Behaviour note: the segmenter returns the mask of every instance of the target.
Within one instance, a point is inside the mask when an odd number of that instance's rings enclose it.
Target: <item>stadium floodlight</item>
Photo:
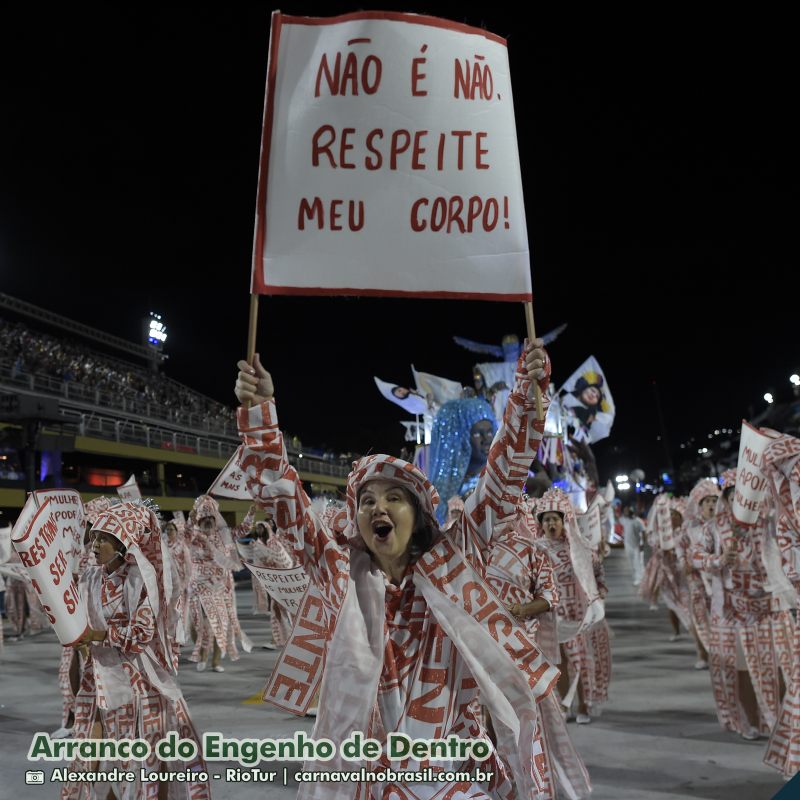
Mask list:
[[[151,344],[156,346],[163,345],[167,338],[167,330],[166,326],[161,320],[161,316],[150,311],[150,316],[148,336],[148,342]]]

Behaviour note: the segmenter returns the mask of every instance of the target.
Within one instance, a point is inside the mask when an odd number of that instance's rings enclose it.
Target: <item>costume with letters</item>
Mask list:
[[[415,553],[399,586],[390,582],[365,549],[356,524],[358,492],[370,479],[396,481],[418,498],[424,516],[432,521],[439,496],[429,480],[413,465],[390,456],[372,455],[357,461],[348,479],[345,529],[316,515],[294,468],[288,462],[273,400],[237,413],[245,450],[241,461],[253,499],[270,509],[311,579],[293,631],[265,691],[265,699],[300,714],[308,707],[321,681],[321,697],[314,737],[327,737],[338,745],[356,729],[385,743],[388,733],[401,732],[413,738],[455,737],[489,741],[480,719],[477,698],[490,710],[497,737],[497,751],[479,765],[471,758],[429,762],[380,760],[373,765],[416,771],[422,767],[473,773],[477,768],[494,774],[487,784],[465,781],[424,784],[400,782],[377,785],[332,783],[302,784],[299,797],[326,800],[378,798],[409,800],[455,797],[490,800],[542,797],[545,789],[544,754],[530,752],[540,718],[536,702],[550,694],[558,674],[495,596],[484,579],[493,533],[514,520],[528,468],[543,434],[528,394],[528,377],[519,370],[502,427],[495,437],[487,463],[457,527],[438,534],[429,550]],[[313,766],[319,770],[354,769],[337,758]]]
[[[103,737],[115,739],[145,739],[152,745],[172,731],[199,744],[184,698],[174,678],[177,666],[172,644],[177,626],[177,598],[174,593],[175,571],[153,509],[134,502],[125,502],[113,506],[97,518],[91,529],[115,537],[126,549],[123,565],[110,574],[104,566],[89,566],[81,577],[80,592],[88,611],[89,624],[92,629],[106,631],[105,640],[90,643],[75,707],[74,739],[91,738],[93,723],[102,723]],[[153,751],[145,762],[100,762],[100,769],[132,770],[137,778],[132,782],[123,781],[114,785],[116,796],[122,800],[158,800],[159,784],[140,780],[140,767],[157,770],[160,764],[157,754]],[[202,800],[210,797],[209,784],[199,781],[169,783],[169,797]],[[65,783],[61,800],[83,800],[96,797],[93,784],[77,781]],[[197,772],[206,768],[199,756],[191,762],[171,762],[170,769]],[[77,760],[71,767],[77,771],[88,769],[87,763]]]

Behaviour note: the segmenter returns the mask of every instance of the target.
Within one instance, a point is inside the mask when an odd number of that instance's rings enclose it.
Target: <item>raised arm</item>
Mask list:
[[[494,438],[486,464],[482,471],[475,491],[466,501],[463,521],[466,551],[473,553],[487,547],[497,526],[515,518],[530,465],[536,454],[544,432],[544,419],[537,421],[534,397],[534,380],[539,382],[545,414],[549,404],[546,392],[549,383],[550,365],[540,339],[532,344],[527,344],[517,364],[514,386],[507,402],[503,421]]]
[[[279,429],[272,380],[256,356],[252,367],[244,361],[239,362],[239,371],[235,392],[241,403],[254,403],[250,408],[240,407],[237,412],[239,431],[243,446],[240,463],[245,474],[248,489],[255,503],[262,508],[270,510],[277,526],[281,530],[295,557],[311,575],[318,578],[324,583],[331,583],[340,569],[340,550],[332,535],[321,522],[312,508],[295,468],[289,463],[282,434]]]

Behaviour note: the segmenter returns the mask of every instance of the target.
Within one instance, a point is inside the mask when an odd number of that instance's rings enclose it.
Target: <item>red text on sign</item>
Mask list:
[[[412,204],[410,223],[411,229],[415,232],[426,231],[452,233],[471,233],[477,230],[492,232],[500,222],[501,204],[496,197],[484,198],[474,195],[466,199],[458,195],[448,197],[420,198]],[[508,197],[504,196],[502,205],[505,229],[509,229],[508,215]]]

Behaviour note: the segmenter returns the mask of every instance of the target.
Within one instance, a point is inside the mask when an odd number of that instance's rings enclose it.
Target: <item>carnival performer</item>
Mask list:
[[[592,688],[597,683],[586,633],[604,619],[604,604],[595,577],[595,568],[591,546],[580,534],[573,507],[567,494],[557,488],[551,488],[536,502],[534,508],[538,524],[536,535],[553,564],[553,573],[558,594],[558,602],[554,611],[542,617],[539,639],[546,653],[555,649],[559,656],[561,675],[558,686],[563,705],[569,710],[577,697],[576,721],[580,724],[587,724],[591,721],[590,708],[593,703],[599,704],[600,699],[592,696]]]
[[[767,445],[763,455],[762,468],[769,483],[770,496],[775,512],[776,541],[781,555],[781,565],[789,586],[770,567],[774,562],[768,549],[764,561],[772,587],[782,587],[781,593],[796,609],[800,603],[800,439],[784,434]],[[768,765],[780,771],[788,779],[800,771],[800,632],[798,615],[795,625],[793,643],[792,672],[777,719],[770,736],[764,761]],[[787,597],[787,588],[792,588],[795,598]],[[765,543],[768,547],[771,543],[768,538]]]
[[[532,380],[546,389],[545,355],[538,342],[521,360],[502,426],[491,447],[488,462],[467,502],[460,526],[443,535],[434,518],[439,495],[428,479],[413,465],[388,455],[371,455],[356,462],[347,482],[346,528],[340,533],[314,514],[295,469],[289,464],[277,422],[273,382],[256,357],[253,366],[241,360],[236,388],[239,402],[255,404],[237,413],[245,447],[240,461],[253,497],[286,524],[283,530],[312,581],[303,607],[309,609],[324,657],[306,672],[296,667],[308,661],[306,618],[301,614],[265,692],[265,698],[300,714],[313,695],[324,662],[320,707],[313,737],[327,737],[337,746],[357,730],[384,743],[387,734],[400,733],[417,738],[454,738],[458,753],[425,765],[435,772],[484,770],[493,774],[486,786],[470,780],[417,784],[302,784],[300,798],[460,797],[502,799],[541,797],[545,786],[539,754],[533,759],[530,745],[540,721],[535,702],[550,693],[558,675],[496,598],[483,577],[494,530],[514,520],[528,468],[542,435],[543,422],[535,419]],[[497,738],[497,751],[492,747],[475,707],[478,694],[491,713]],[[331,761],[314,764],[314,770],[337,770],[346,764],[336,754]],[[489,751],[489,758],[478,765],[469,751],[476,742]],[[414,771],[422,767],[419,758],[390,764]],[[384,753],[377,761],[383,767],[391,766]]]
[[[604,615],[601,620],[595,622],[583,635],[586,642],[589,666],[588,683],[585,693],[585,700],[590,711],[598,716],[602,707],[608,700],[612,671],[611,636],[607,620]],[[604,601],[608,593],[608,588],[605,576],[604,560],[610,550],[602,537],[602,527],[603,511],[602,506],[599,510],[601,522],[600,537],[594,542],[588,542],[592,552],[592,567],[599,598]]]
[[[713,518],[720,493],[719,486],[714,480],[706,478],[700,480],[691,490],[686,508],[685,523],[681,533],[676,542],[676,554],[679,567],[686,577],[689,590],[689,614],[691,626],[689,630],[693,637],[697,653],[697,658],[694,667],[699,670],[708,669],[708,651],[710,635],[709,623],[710,605],[710,577],[707,581],[695,567],[691,558],[691,551],[702,544],[703,538],[703,526]]]
[[[208,494],[196,498],[189,520],[191,525],[190,535],[192,564],[192,572],[189,591],[191,625],[196,644],[189,660],[197,662],[197,671],[206,670],[208,655],[212,654],[211,667],[214,672],[225,672],[220,660],[226,656],[238,661],[239,655],[236,640],[240,641],[245,652],[250,652],[253,644],[241,629],[237,613],[232,570],[242,569],[231,532],[220,514],[218,502]],[[236,539],[250,529],[255,511],[251,508],[242,525],[232,532]]]
[[[710,637],[709,641],[710,669],[719,722],[723,728],[737,733],[745,739],[751,740],[769,732],[777,721],[782,695],[782,684],[788,687],[791,677],[793,623],[788,609],[782,608],[779,599],[765,588],[768,581],[763,562],[766,537],[770,536],[767,518],[762,514],[753,528],[747,529],[736,524],[731,511],[730,498],[735,487],[735,470],[728,470],[721,477],[723,493],[717,504],[715,516],[703,526],[703,541],[692,550],[692,560],[695,568],[709,575],[711,580]]]
[[[62,697],[62,726],[51,734],[51,739],[71,737],[75,714],[75,699],[81,683],[82,668],[81,659],[73,647],[62,647],[62,651],[58,676],[60,690]],[[98,519],[99,515],[110,508],[112,502],[106,497],[100,497],[87,502],[84,507],[86,525],[81,549],[73,563],[73,579],[78,587],[81,578],[87,567],[94,563],[91,547],[92,539],[91,526]]]
[[[288,547],[279,537],[270,519],[266,522],[258,522],[255,527],[255,537],[251,547],[252,563],[258,566],[274,569],[291,569],[297,565]],[[266,649],[283,648],[291,632],[292,616],[276,602],[271,600],[254,574],[252,580],[254,595],[254,610],[265,615],[270,614],[272,637],[274,645]]]
[[[120,502],[103,512],[92,525],[92,549],[97,565],[88,567],[81,578],[80,593],[88,613],[89,629],[76,646],[84,660],[82,680],[76,700],[74,739],[146,739],[154,750],[144,762],[120,761],[103,764],[104,769],[132,770],[136,780],[113,783],[107,796],[124,800],[164,800],[168,798],[210,798],[208,783],[197,781],[163,783],[144,781],[139,767],[151,770],[163,768],[155,752],[155,743],[172,731],[200,745],[184,699],[174,677],[177,667],[172,644],[177,624],[177,599],[173,592],[174,572],[154,509],[140,503]],[[94,785],[74,780],[63,785],[62,800],[85,800],[96,797]],[[204,763],[199,756],[190,762],[169,762],[169,770],[204,771]],[[96,771],[99,764],[75,761],[72,770]]]
[[[680,637],[681,624],[688,631],[692,629],[689,614],[689,590],[686,576],[679,566],[676,554],[676,541],[681,536],[686,504],[684,499],[661,494],[657,496],[648,514],[646,528],[651,544],[651,556],[646,565],[639,594],[652,608],[657,610],[659,599],[667,606],[672,633],[669,641],[675,641]]]
[[[636,516],[633,505],[628,505],[624,509],[620,522],[624,532],[624,546],[627,558],[631,569],[633,586],[640,587],[643,572],[644,528],[641,520]]]
[[[166,524],[165,529],[170,555],[177,572],[177,583],[174,590],[179,599],[178,610],[178,622],[175,639],[178,655],[182,645],[186,644],[189,625],[189,616],[190,608],[189,591],[192,575],[192,561],[191,548],[187,539],[185,518],[181,515],[174,515]]]
[[[535,537],[536,522],[527,503],[522,505],[516,523],[495,534],[486,568],[486,580],[509,611],[524,627],[529,637],[538,643],[544,655],[552,663],[559,663],[558,645],[547,652],[538,636],[540,617],[558,604],[558,597],[551,561],[546,551]],[[545,786],[542,796],[548,798],[564,797],[581,798],[592,793],[587,771],[569,736],[555,691],[538,703],[542,724],[531,744],[534,754],[541,751]]]
[[[437,413],[433,424],[427,473],[442,501],[436,516],[440,523],[444,525],[447,515],[447,504],[451,497],[459,496],[463,499],[477,484],[481,471],[485,465],[497,426],[494,411],[486,400],[479,398],[465,398],[457,400],[451,400],[443,404]]]

